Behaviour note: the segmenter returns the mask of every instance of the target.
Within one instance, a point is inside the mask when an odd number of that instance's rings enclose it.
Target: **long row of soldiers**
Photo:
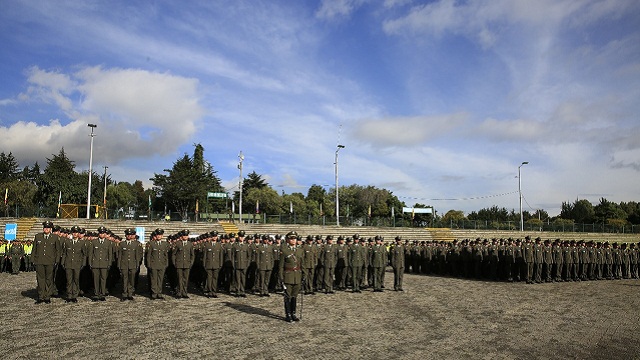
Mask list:
[[[482,239],[447,242],[405,242],[406,272],[503,281],[524,281],[531,283],[612,279],[639,279],[640,244],[623,244],[603,242],[547,240],[543,242],[539,237],[533,240],[528,236],[524,240],[504,239]]]
[[[295,233],[290,233],[283,239],[278,235],[247,236],[244,232],[220,236],[215,230],[192,239],[186,229],[165,238],[163,230],[157,229],[152,232],[149,241],[143,246],[138,240],[134,229],[126,229],[124,240],[102,226],[94,233],[75,226],[68,230],[59,228],[48,221],[43,224],[43,232],[35,235],[32,256],[38,282],[38,303],[50,303],[51,296],[66,293],[66,302],[77,302],[78,296],[92,293],[93,301],[104,301],[108,293],[115,293],[116,284],[122,283],[122,301],[133,300],[142,262],[148,271],[150,299],[163,299],[165,278],[169,283],[174,295],[179,298],[188,298],[189,281],[209,297],[216,297],[219,290],[245,298],[247,291],[263,296],[275,291],[282,291],[295,303],[295,298],[286,284],[289,273],[299,274],[304,293],[312,294],[319,290],[331,295],[335,290],[346,290],[348,286],[355,292],[360,292],[361,288],[372,287],[376,292],[383,289],[385,269],[389,261],[389,253],[380,236],[370,240],[367,246],[357,234],[347,239],[340,237],[337,244],[333,244],[333,237],[310,236],[304,241]],[[391,261],[395,271],[394,288],[401,291],[404,259],[404,251],[399,241],[396,251],[391,253]],[[288,312],[294,319],[295,307],[290,304]],[[287,250],[294,250],[300,254],[287,254]]]

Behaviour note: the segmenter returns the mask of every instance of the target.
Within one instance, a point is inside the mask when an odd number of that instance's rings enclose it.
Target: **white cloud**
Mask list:
[[[3,149],[9,149],[24,158],[27,164],[42,160],[43,154],[57,153],[63,146],[70,157],[84,164],[88,141],[78,141],[88,137],[87,123],[97,123],[94,155],[97,159],[114,163],[133,157],[144,158],[159,154],[169,154],[192,137],[199,125],[203,112],[199,103],[198,80],[134,69],[103,69],[99,67],[86,67],[73,74],[65,74],[32,68],[29,75],[30,94],[38,94],[36,98],[31,97],[30,101],[40,100],[48,104],[52,98],[58,107],[66,113],[69,119],[52,120],[46,125],[40,125],[30,121],[20,121],[8,127],[0,127],[0,135],[3,139]],[[32,140],[25,143],[24,139]]]
[[[461,127],[467,119],[467,114],[463,113],[457,113],[438,116],[422,116],[395,118],[388,118],[358,121],[353,128],[352,133],[355,138],[359,141],[367,143],[374,147],[401,146],[413,146],[421,144],[430,139],[444,136],[455,129]]]
[[[325,20],[333,20],[339,18],[347,18],[365,2],[365,0],[322,0],[321,7],[317,10],[316,15],[317,18]]]

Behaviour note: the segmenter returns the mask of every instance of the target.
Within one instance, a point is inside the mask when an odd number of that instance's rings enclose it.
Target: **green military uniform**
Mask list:
[[[80,288],[79,280],[80,278],[80,273],[85,263],[86,254],[84,241],[79,240],[78,234],[81,229],[74,227],[75,232],[72,239],[64,239],[62,250],[61,264],[65,270],[67,285],[66,294],[67,292],[67,297],[66,302],[77,302],[77,297],[79,296]]]
[[[391,250],[391,265],[393,269],[394,273],[394,290],[399,291],[403,291],[403,278],[405,263],[405,251],[404,247],[401,242],[401,240],[398,236],[396,239],[396,243]]]
[[[338,250],[338,245],[332,244],[332,237],[330,234],[326,239],[327,243],[323,245],[320,254],[322,264],[323,274],[323,285],[325,293],[329,293],[330,294],[334,293],[334,274],[337,262]]]
[[[151,299],[163,299],[162,292],[165,272],[169,264],[169,242],[161,240],[165,230],[157,229],[152,232],[152,241],[149,242],[147,246],[145,256],[151,293]]]
[[[50,298],[53,292],[54,280],[54,272],[55,266],[59,258],[60,249],[59,245],[60,241],[57,235],[51,233],[54,224],[48,220],[43,223],[43,232],[38,234],[34,238],[34,245],[32,257],[36,268],[36,273],[38,297],[36,303],[50,303]]]
[[[177,286],[176,297],[181,298],[188,298],[188,286],[190,271],[195,261],[195,250],[193,244],[188,240],[188,232],[184,229],[180,234],[181,239],[178,239],[175,244],[172,253],[172,263],[176,269],[177,279]]]
[[[204,291],[205,296],[216,298],[218,289],[218,276],[223,264],[223,256],[224,250],[222,244],[217,239],[218,235],[217,231],[210,232],[210,235],[213,240],[209,240],[203,243],[201,248],[202,252],[202,261],[206,276]]]
[[[133,296],[135,288],[135,281],[137,272],[143,256],[143,248],[139,241],[135,240],[135,229],[130,228],[125,230],[126,240],[120,242],[117,248],[117,266],[121,273],[123,282],[123,291],[121,300],[133,300]]]
[[[269,282],[271,277],[271,273],[273,269],[274,261],[274,255],[273,250],[271,245],[267,244],[267,238],[263,239],[263,244],[256,245],[256,257],[258,276],[257,275],[258,290],[261,296],[269,296]]]
[[[20,272],[21,262],[25,255],[24,248],[22,243],[18,241],[12,242],[10,252],[12,268],[12,274],[16,275]]]
[[[246,279],[246,271],[249,265],[250,259],[249,245],[243,241],[243,236],[239,236],[237,241],[233,245],[233,260],[234,270],[233,287],[237,296],[246,297],[245,291]]]
[[[316,248],[311,242],[313,238],[309,237],[304,245],[301,246],[305,254],[304,259],[302,266],[303,272],[304,289],[303,290],[305,294],[313,294],[313,280],[314,276],[315,268],[317,264]]]
[[[92,241],[88,256],[89,256],[89,265],[92,271],[94,286],[94,301],[99,300],[104,302],[107,291],[107,279],[108,273],[113,261],[115,247],[112,241],[106,240],[106,233],[101,233],[99,238]]]
[[[386,269],[387,259],[387,253],[386,248],[381,242],[381,240],[378,235],[376,238],[376,243],[371,249],[371,255],[370,262],[373,272],[373,286],[375,292],[382,292],[382,275]]]
[[[366,249],[359,242],[355,242],[349,249],[349,255],[350,265],[352,272],[353,287],[352,288],[353,292],[361,292],[360,285],[361,287],[362,272],[365,265]],[[354,240],[358,241],[356,237]]]
[[[305,253],[303,249],[295,244],[295,239],[298,235],[294,232],[287,233],[287,238],[289,245],[283,246],[281,250],[279,265],[279,279],[284,285],[284,303],[286,318],[286,322],[299,321],[296,315],[297,297],[301,289],[302,277],[302,266],[304,259]]]

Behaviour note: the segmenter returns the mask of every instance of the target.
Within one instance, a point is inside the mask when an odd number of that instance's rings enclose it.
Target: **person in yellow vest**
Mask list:
[[[8,245],[6,240],[2,239],[1,241],[0,239],[0,272],[6,271],[5,270],[5,268],[8,250]]]
[[[29,272],[34,270],[33,269],[32,256],[33,244],[31,240],[27,240],[23,247],[24,247],[25,257],[24,255],[25,267],[25,271]]]

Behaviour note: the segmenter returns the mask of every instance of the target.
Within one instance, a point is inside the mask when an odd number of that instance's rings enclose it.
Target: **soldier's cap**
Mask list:
[[[219,232],[217,230],[213,230],[210,232],[210,236],[215,237],[215,236],[219,236]]]
[[[240,230],[238,233],[238,236],[241,237],[245,237],[246,234],[244,230]]]
[[[61,230],[61,227],[58,225],[54,225],[53,227],[53,231],[56,232]]]
[[[297,232],[293,231],[290,232],[286,234],[286,238],[297,238],[298,236]]]
[[[307,235],[306,240],[307,241],[313,241],[313,236],[311,235]]]
[[[322,238],[322,236],[320,235],[316,235],[315,238],[315,240],[321,240]]]
[[[346,242],[350,243],[348,242],[352,242],[352,239],[351,238],[347,238],[346,241]]]
[[[282,235],[280,234],[276,234],[275,237],[275,239],[281,239],[282,237]]]
[[[156,235],[159,235],[164,234],[164,230],[160,228],[156,228],[154,231]]]
[[[402,237],[400,236],[396,236],[395,239],[397,241],[401,241],[402,239]]]
[[[191,232],[187,229],[184,229],[179,232],[179,236],[188,236],[190,233]]]
[[[53,222],[49,221],[44,221],[42,224],[43,228],[52,228],[54,227]]]
[[[380,235],[376,235],[375,238],[376,241],[381,240],[382,240],[382,237]]]
[[[353,239],[359,239],[360,237],[361,236],[357,233],[353,235]]]
[[[338,239],[336,240],[344,240],[344,237],[342,236],[338,236]]]
[[[135,235],[136,233],[135,229],[131,228],[128,228],[124,230],[126,236],[127,235]]]
[[[81,228],[79,226],[75,225],[73,226],[72,226],[70,230],[71,230],[72,233],[79,233],[81,232]]]
[[[104,226],[100,226],[97,230],[99,234],[102,233],[108,233],[108,229]]]
[[[325,240],[332,240],[333,238],[333,236],[331,235],[327,235]]]
[[[269,238],[269,236],[265,234],[264,233],[261,237],[262,240],[268,240]]]

